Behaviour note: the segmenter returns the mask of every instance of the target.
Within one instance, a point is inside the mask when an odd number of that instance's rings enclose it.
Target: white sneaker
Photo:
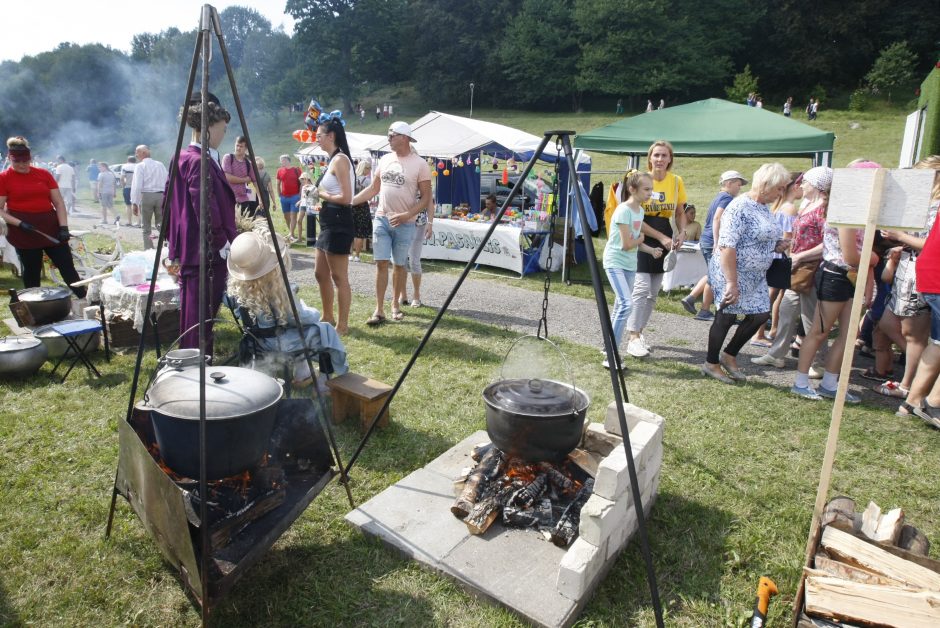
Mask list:
[[[632,356],[639,358],[648,356],[650,352],[649,350],[643,341],[642,337],[631,339],[627,346],[627,353]]]
[[[646,350],[650,353],[653,351],[653,347],[649,344],[645,337],[641,334],[639,337],[639,339]]]
[[[781,358],[775,358],[769,354],[764,354],[766,355],[750,359],[753,364],[768,366],[772,366],[776,368],[784,368],[786,362]]]

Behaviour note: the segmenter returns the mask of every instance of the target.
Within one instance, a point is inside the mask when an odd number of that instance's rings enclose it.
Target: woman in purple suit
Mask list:
[[[180,284],[180,331],[190,330],[180,340],[180,348],[197,348],[198,344],[200,261],[199,257],[201,137],[202,99],[197,93],[190,101],[186,122],[193,130],[191,144],[180,152],[178,163],[178,174],[172,194],[167,238],[169,249],[166,264],[168,271],[177,277]],[[206,302],[206,354],[213,355],[212,322],[224,295],[227,278],[226,260],[231,243],[236,237],[234,217],[235,198],[219,163],[218,148],[222,142],[231,117],[214,95],[210,94],[207,101],[207,126],[209,150],[207,186],[207,216],[205,252],[206,260],[205,294]]]

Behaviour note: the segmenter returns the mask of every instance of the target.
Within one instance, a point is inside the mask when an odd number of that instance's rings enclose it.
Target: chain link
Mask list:
[[[550,209],[549,227],[546,246],[548,250],[545,267],[545,277],[543,291],[542,312],[536,336],[548,340],[548,302],[551,283],[551,274],[553,250],[553,239],[558,211],[560,178],[559,176],[562,147],[561,137],[557,137],[556,142],[556,157],[552,185],[552,201]]]

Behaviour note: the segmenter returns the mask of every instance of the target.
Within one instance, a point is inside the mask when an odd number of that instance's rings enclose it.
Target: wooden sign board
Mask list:
[[[890,169],[885,171],[883,192],[879,204],[876,225],[885,228],[920,231],[924,230],[936,171],[931,169],[918,170],[910,169]],[[874,192],[876,169],[860,169],[845,168],[834,170],[826,221],[833,226],[865,227],[868,222],[870,204]]]

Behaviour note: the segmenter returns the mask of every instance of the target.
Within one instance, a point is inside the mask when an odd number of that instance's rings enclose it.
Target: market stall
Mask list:
[[[522,275],[538,269],[537,264],[530,264],[533,256],[537,257],[541,247],[547,240],[544,236],[548,234],[547,230],[538,229],[537,225],[511,224],[498,225],[477,260],[479,264],[506,269]],[[457,261],[465,262],[469,260],[485,235],[490,226],[490,222],[480,221],[454,220],[438,217],[432,223],[433,234],[425,240],[422,251],[421,259]]]

